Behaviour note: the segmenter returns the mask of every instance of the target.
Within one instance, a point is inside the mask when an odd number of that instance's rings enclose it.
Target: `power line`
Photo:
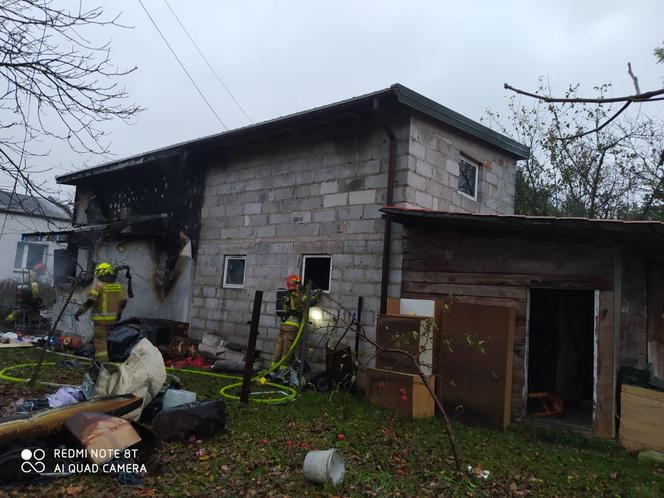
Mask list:
[[[251,124],[253,121],[230,90],[223,81],[222,79],[206,57],[179,18],[167,0],[164,0],[164,2],[178,23],[209,68],[214,74],[221,85],[229,95]]]
[[[147,15],[153,25],[170,51],[177,61],[201,97],[225,130],[229,130],[212,106],[192,77],[160,29],[141,0],[138,1]]]

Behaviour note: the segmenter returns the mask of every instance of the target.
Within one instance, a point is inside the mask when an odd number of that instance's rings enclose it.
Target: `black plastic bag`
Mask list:
[[[193,435],[198,438],[209,437],[225,428],[225,402],[221,399],[198,401],[177,406],[161,413],[153,419],[153,430],[163,441],[185,440]]]
[[[142,339],[142,335],[137,329],[132,326],[121,323],[111,328],[107,334],[107,343],[108,357],[111,362],[117,362],[121,363],[127,360],[134,346]]]

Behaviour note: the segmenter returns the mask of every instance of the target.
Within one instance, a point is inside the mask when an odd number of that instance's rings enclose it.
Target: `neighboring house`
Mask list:
[[[44,262],[47,267],[47,278],[52,281],[52,273],[54,265],[54,251],[58,248],[57,244],[38,237],[33,238],[30,242],[22,241],[22,234],[27,232],[44,231],[50,231],[71,225],[71,218],[67,211],[52,201],[36,196],[0,191],[0,255],[0,279],[15,279],[20,280],[25,270],[29,270],[37,263]]]
[[[363,325],[373,335],[377,316],[389,296],[399,296],[401,286],[402,239],[399,227],[383,220],[379,209],[387,204],[465,212],[511,214],[514,206],[516,160],[527,158],[529,149],[399,84],[387,89],[315,109],[180,144],[59,177],[58,183],[76,186],[74,228],[66,234],[72,259],[80,260],[81,251],[90,263],[102,261],[131,265],[136,298],[130,300],[125,314],[188,321],[192,337],[209,331],[243,343],[246,339],[254,290],[265,290],[258,347],[270,352],[277,330],[276,289],[284,287],[287,275],[299,272],[319,285],[335,299],[354,310],[358,296],[364,296]],[[330,299],[322,299],[321,306],[336,314],[337,305]],[[85,327],[65,320],[62,327]]]

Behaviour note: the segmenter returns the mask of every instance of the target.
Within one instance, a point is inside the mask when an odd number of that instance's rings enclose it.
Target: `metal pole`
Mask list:
[[[260,315],[260,310],[262,302],[263,291],[257,290],[255,293],[254,302],[250,327],[250,332],[245,360],[245,363],[242,388],[240,396],[240,401],[244,403],[248,403],[250,392],[250,385],[253,369],[253,363],[256,345]]]
[[[359,361],[359,347],[361,324],[361,319],[363,304],[363,296],[358,297],[356,321],[357,320],[356,326],[355,343],[355,362]]]

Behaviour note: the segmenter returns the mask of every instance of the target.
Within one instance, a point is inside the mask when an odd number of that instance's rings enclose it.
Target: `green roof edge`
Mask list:
[[[391,86],[397,97],[398,101],[402,104],[427,115],[452,127],[493,145],[521,159],[529,159],[531,150],[526,146],[448,108],[398,83]]]

